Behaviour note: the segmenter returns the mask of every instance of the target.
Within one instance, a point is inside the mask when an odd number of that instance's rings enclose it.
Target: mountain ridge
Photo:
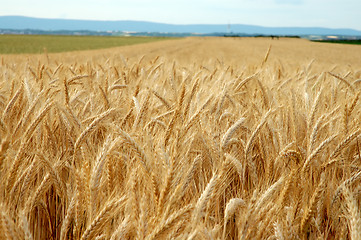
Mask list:
[[[339,28],[309,27],[266,27],[254,25],[238,24],[234,24],[230,25],[226,24],[170,24],[144,21],[122,20],[111,21],[103,20],[83,20],[61,19],[40,18],[20,16],[0,16],[0,29],[31,29],[52,31],[63,30],[68,30],[75,31],[79,30],[102,31],[140,32],[153,32],[176,33],[197,33],[201,34],[214,33],[230,33],[280,35],[346,35],[361,36],[361,31],[347,28]]]

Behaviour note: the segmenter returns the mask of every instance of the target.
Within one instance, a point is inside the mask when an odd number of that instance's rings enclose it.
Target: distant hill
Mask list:
[[[228,33],[228,24],[194,24],[182,25],[158,23],[142,21],[107,21],[85,20],[51,19],[36,18],[19,16],[0,16],[0,29],[32,29],[48,31],[57,31],[62,30],[75,31],[79,30],[96,31],[113,31],[146,32],[180,33],[197,33],[201,34],[216,33]],[[361,36],[361,31],[350,29],[336,29],[324,28],[302,27],[266,27],[238,24],[232,24],[230,30],[232,33],[251,34],[276,35],[338,35]]]

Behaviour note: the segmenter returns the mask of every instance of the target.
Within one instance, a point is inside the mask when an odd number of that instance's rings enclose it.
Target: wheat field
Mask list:
[[[0,239],[311,239],[361,239],[361,187],[361,141],[361,46],[315,43],[299,39],[211,38],[187,38],[102,50],[36,55],[2,55],[0,65]]]

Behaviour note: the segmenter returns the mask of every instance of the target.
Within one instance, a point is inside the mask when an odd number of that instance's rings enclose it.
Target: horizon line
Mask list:
[[[130,20],[132,19],[124,20],[115,20],[93,19],[84,19],[68,18],[54,17],[56,18],[50,17],[41,17],[25,15],[0,15],[0,17],[21,17],[37,19],[56,20],[80,21],[86,21],[107,22],[120,22],[124,21],[139,22],[145,22],[159,24],[169,25],[182,26],[203,25],[217,25],[221,26],[226,25],[237,25],[252,26],[256,27],[273,28],[317,28],[335,30],[352,30],[361,32],[361,29],[352,28],[350,27],[334,28],[330,27],[312,26],[306,27],[308,26],[270,26],[253,24],[237,23],[229,23],[231,22],[223,23],[191,23],[185,24],[160,22],[148,20]]]

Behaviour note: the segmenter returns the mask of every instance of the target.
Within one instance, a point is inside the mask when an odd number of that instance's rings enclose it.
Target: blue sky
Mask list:
[[[346,28],[350,28],[361,30],[361,0],[207,0],[95,0],[0,0],[0,15],[20,15],[45,18],[87,19],[98,20],[140,20],[176,24],[237,24],[249,24],[253,25],[286,27],[288,26],[311,27]]]

